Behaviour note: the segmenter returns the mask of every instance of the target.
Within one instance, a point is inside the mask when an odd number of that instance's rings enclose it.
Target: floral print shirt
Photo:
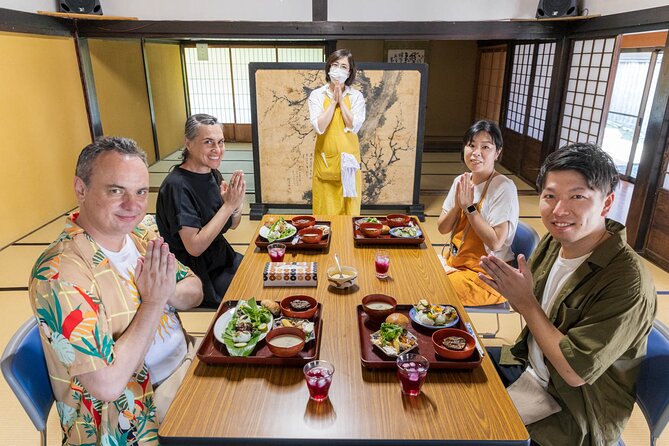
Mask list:
[[[149,371],[145,363],[135,372],[125,390],[117,400],[110,402],[99,401],[89,394],[76,377],[105,367],[114,362],[114,344],[130,324],[140,304],[136,290],[120,277],[98,245],[76,222],[76,213],[66,220],[65,229],[37,260],[31,274],[29,292],[33,309],[40,325],[42,342],[63,434],[63,445],[158,445],[158,421],[153,396],[153,388]],[[157,236],[141,224],[129,235],[141,254],[145,255],[147,242]],[[178,262],[177,275],[178,282],[193,273]]]

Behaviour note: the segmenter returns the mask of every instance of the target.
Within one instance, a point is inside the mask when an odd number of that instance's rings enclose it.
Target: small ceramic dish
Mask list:
[[[350,287],[356,284],[357,282],[358,271],[355,268],[347,266],[342,266],[342,270],[343,276],[340,276],[337,266],[332,266],[327,271],[327,276],[328,280],[333,287],[340,289],[345,289]]]
[[[365,296],[362,300],[362,305],[363,309],[370,319],[378,322],[383,321],[391,314],[395,312],[397,303],[393,297],[383,294],[372,294]]]
[[[301,229],[313,226],[315,223],[315,217],[311,216],[294,216],[291,221],[292,223],[298,230]]]
[[[407,226],[411,220],[409,215],[402,214],[388,214],[386,218],[387,225],[391,227],[391,228],[396,227],[400,227]]]
[[[365,237],[369,237],[374,238],[379,236],[383,227],[382,223],[370,223],[366,222],[359,225],[359,230]]]
[[[280,305],[281,311],[284,316],[293,318],[308,319],[314,316],[317,310],[317,301],[312,297],[304,295],[292,295],[294,296],[289,296],[280,301]],[[295,308],[292,303],[297,300],[305,301],[310,305],[304,309]]]
[[[307,227],[300,230],[298,232],[300,239],[305,243],[314,244],[320,242],[323,236],[323,231],[320,229],[311,227]]]
[[[463,360],[469,358],[474,352],[476,344],[475,340],[472,335],[463,330],[455,328],[444,328],[433,333],[432,338],[432,342],[436,353],[443,358],[455,360]],[[465,342],[464,348],[459,350],[448,348],[443,344],[444,339],[449,337],[456,337],[463,338]]]
[[[305,337],[304,333],[301,329],[294,327],[279,327],[281,328],[276,328],[269,333],[265,339],[268,347],[272,354],[278,357],[291,357],[296,355],[304,348],[305,342]]]

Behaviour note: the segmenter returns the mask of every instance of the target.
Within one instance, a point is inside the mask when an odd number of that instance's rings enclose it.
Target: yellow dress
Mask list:
[[[458,249],[457,255],[453,255],[450,249],[446,260],[448,265],[459,270],[449,273],[448,276],[461,303],[466,306],[478,306],[498,304],[507,301],[502,295],[478,278],[477,273],[486,273],[480,265],[480,257],[487,255],[483,241],[479,237],[470,225],[463,245],[462,240],[468,220],[461,209],[459,218],[451,242],[451,246],[455,245]],[[480,202],[478,208],[480,209]]]
[[[343,188],[341,180],[341,153],[348,153],[352,155],[360,162],[360,147],[358,136],[354,133],[344,131],[345,125],[340,108],[336,107],[331,121],[325,132],[317,137],[314,158],[312,185],[312,203],[314,215],[360,215],[361,201],[361,189],[362,179],[360,169],[356,173],[356,184],[357,198],[343,197]],[[331,99],[326,94],[324,102],[324,110],[330,105]],[[349,96],[345,95],[344,102],[346,107],[351,108]]]

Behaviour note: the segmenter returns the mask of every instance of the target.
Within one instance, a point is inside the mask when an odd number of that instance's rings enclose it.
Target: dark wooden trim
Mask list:
[[[327,40],[325,43],[325,54],[326,60],[329,55],[336,51],[337,47],[337,41],[335,40]]]
[[[41,15],[4,8],[0,8],[0,31],[20,33],[28,33],[44,35],[65,36],[72,36],[73,30],[71,21],[59,18]]]
[[[145,39],[141,39],[140,43],[141,47],[142,58],[146,85],[147,95],[151,124],[155,158],[156,162],[161,160],[156,126],[155,111],[150,80],[150,72],[147,57],[145,43]]]
[[[89,126],[92,140],[103,135],[103,131],[100,114],[90,53],[87,38],[81,38],[75,30],[74,40],[75,42],[75,48],[77,56],[84,95],[89,122]]]
[[[658,7],[608,15],[594,18],[590,20],[576,21],[571,21],[568,31],[569,37],[577,39],[598,37],[606,35],[657,30],[667,28],[669,24],[669,6]]]
[[[409,210],[411,214],[421,216],[420,220],[424,222],[424,209],[420,203],[420,187],[422,168],[422,156],[423,156],[427,102],[428,76],[428,66],[425,64],[407,64],[408,68],[416,70],[420,73],[421,77],[420,84],[420,90],[418,121],[418,131],[416,143],[416,152],[414,178],[413,193],[413,203]],[[363,64],[370,69],[374,69],[374,64]],[[388,64],[382,64],[378,65],[388,67]]]
[[[545,124],[544,125],[544,139],[542,145],[541,161],[558,148],[562,122],[561,118],[563,112],[568,73],[571,57],[571,42],[566,36],[559,39],[556,43],[551,80]]]
[[[505,67],[505,73],[503,83],[502,96],[500,110],[499,126],[503,135],[505,130],[512,131],[506,127],[506,121],[509,103],[508,105],[510,90],[510,85],[513,67],[513,63],[516,46],[514,42],[507,42],[506,62]],[[519,173],[508,164],[508,157],[505,157],[503,150],[500,164],[515,174]],[[507,144],[505,141],[504,143],[505,147]]]
[[[181,63],[182,79],[184,88],[184,92],[185,108],[187,114],[186,119],[191,116],[190,101],[190,94],[188,86],[187,75],[186,63],[185,61],[184,44],[180,44],[180,59]]]
[[[607,81],[607,86],[604,98],[604,102],[602,110],[602,117],[599,128],[599,132],[597,136],[597,142],[601,147],[609,111],[616,76],[620,53],[620,47],[622,39],[622,35],[614,35],[614,46],[608,80]]]
[[[351,39],[356,38],[380,39],[461,40],[475,40],[516,39],[521,36],[525,39],[543,39],[561,37],[568,28],[567,22],[506,22],[502,21],[424,22],[265,22],[239,21],[110,21],[102,23],[95,20],[78,20],[81,36],[92,37],[110,37],[114,36],[164,38],[215,38],[219,37],[242,38],[286,38],[290,39],[305,38]]]
[[[312,0],[312,21],[327,21],[328,13],[328,0]]]
[[[649,249],[643,250],[643,256],[664,270],[669,272],[669,263],[666,259],[654,252]],[[657,294],[660,295],[665,295],[669,294],[669,291],[658,291]]]
[[[260,152],[258,144],[257,100],[256,95],[256,70],[259,68],[256,63],[249,63],[249,84],[252,125],[252,145],[254,173],[255,203],[251,203],[250,220],[261,219],[263,215],[267,212],[267,206],[263,203],[262,196],[262,182],[260,172]]]
[[[660,68],[655,95],[653,100],[646,133],[643,152],[641,158],[628,215],[635,217],[627,219],[627,229],[628,243],[637,250],[643,249],[649,231],[653,209],[655,204],[656,189],[662,184],[661,180],[664,154],[667,150],[667,144],[669,137],[669,57],[664,57]],[[663,51],[665,55],[669,54],[669,39]]]

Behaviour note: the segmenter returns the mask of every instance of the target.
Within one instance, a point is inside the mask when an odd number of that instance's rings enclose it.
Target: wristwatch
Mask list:
[[[467,215],[468,214],[472,214],[476,212],[477,210],[477,208],[475,204],[471,204],[473,205],[468,206],[465,211]]]

